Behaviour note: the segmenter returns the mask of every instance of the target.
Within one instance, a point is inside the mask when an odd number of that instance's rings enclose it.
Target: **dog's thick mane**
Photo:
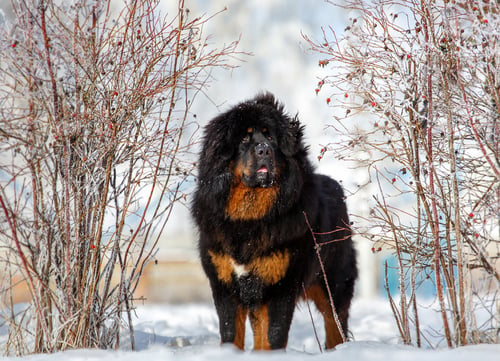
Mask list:
[[[281,157],[287,158],[281,162],[289,168],[282,171],[287,172],[281,177],[282,181],[279,185],[279,194],[270,216],[284,211],[296,202],[305,177],[313,172],[313,168],[308,159],[307,152],[308,148],[303,144],[303,137],[304,127],[300,123],[297,117],[292,117],[287,114],[283,105],[271,93],[262,93],[255,97],[229,109],[212,120],[205,128],[200,159],[198,166],[198,194],[203,194],[203,197],[194,197],[194,203],[205,203],[202,207],[196,205],[193,209],[212,209],[213,213],[210,217],[194,214],[195,219],[202,223],[207,219],[211,219],[210,227],[222,221],[233,176],[229,169],[230,164],[236,153],[241,135],[251,125],[255,125],[256,120],[267,119],[267,126],[277,126],[278,142]]]

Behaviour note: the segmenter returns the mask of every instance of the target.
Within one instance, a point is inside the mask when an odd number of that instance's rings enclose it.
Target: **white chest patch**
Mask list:
[[[233,268],[234,274],[239,278],[245,276],[249,274],[249,271],[247,270],[245,265],[238,264],[235,260],[231,258],[230,261]]]

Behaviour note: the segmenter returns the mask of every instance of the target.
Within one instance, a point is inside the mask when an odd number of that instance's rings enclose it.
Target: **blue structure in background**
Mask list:
[[[385,257],[381,257],[380,262],[378,280],[379,289],[378,292],[385,297],[387,297],[386,284],[386,261],[387,263],[387,282],[391,296],[397,296],[400,292],[400,275],[398,261],[396,255],[388,255]],[[426,298],[432,298],[436,296],[435,279],[434,272],[429,269],[427,275],[423,274],[423,270],[418,270],[416,278],[416,287],[417,295]],[[406,277],[405,283],[407,288],[407,295],[410,288],[410,270],[407,268],[405,277]]]

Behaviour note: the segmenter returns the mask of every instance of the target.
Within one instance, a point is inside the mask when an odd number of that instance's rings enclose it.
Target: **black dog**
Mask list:
[[[302,142],[303,128],[297,119],[289,117],[271,94],[265,94],[238,105],[213,119],[206,127],[198,171],[199,180],[192,205],[192,213],[200,232],[199,247],[202,264],[209,279],[219,319],[222,342],[233,342],[238,348],[244,349],[245,320],[249,316],[253,330],[255,350],[286,348],[289,328],[297,301],[302,297],[312,300],[324,317],[326,332],[326,346],[331,349],[343,341],[342,335],[346,335],[349,310],[357,271],[355,257],[343,192],[339,184],[329,177],[315,174],[308,159],[307,147]],[[338,329],[330,301],[329,290],[341,325],[342,332]],[[320,262],[314,240],[319,244]]]

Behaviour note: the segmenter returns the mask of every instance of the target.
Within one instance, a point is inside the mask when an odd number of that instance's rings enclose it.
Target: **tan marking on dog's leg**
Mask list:
[[[239,306],[237,310],[237,312],[235,322],[235,337],[233,342],[235,346],[241,350],[244,350],[245,337],[245,333],[246,319],[248,314],[248,310],[240,306]]]
[[[343,342],[343,340],[341,332],[337,326],[329,300],[326,296],[323,290],[320,286],[316,285],[306,290],[306,297],[314,302],[318,310],[322,315],[324,319],[325,328],[326,334],[326,348],[330,349]]]
[[[268,337],[269,327],[269,320],[268,309],[267,305],[264,305],[259,308],[251,311],[250,314],[250,319],[254,337],[254,350],[270,350],[271,348]]]

